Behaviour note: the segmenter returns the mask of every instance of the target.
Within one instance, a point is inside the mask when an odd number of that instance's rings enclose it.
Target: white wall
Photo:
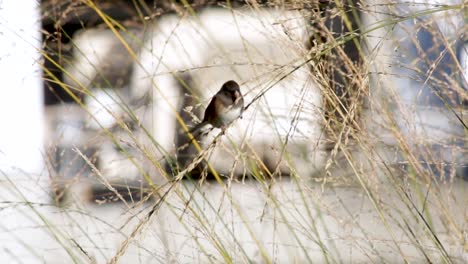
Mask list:
[[[43,93],[41,81],[41,73],[39,63],[40,54],[37,50],[40,46],[40,17],[38,5],[38,1],[29,0],[27,1],[0,1],[0,71],[1,75],[0,82],[0,169],[4,171],[10,171],[14,166],[26,172],[35,172],[41,170],[43,165],[41,152],[43,139]]]

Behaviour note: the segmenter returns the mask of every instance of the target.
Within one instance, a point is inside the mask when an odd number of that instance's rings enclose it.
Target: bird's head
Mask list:
[[[235,93],[235,92],[240,90],[239,86],[236,81],[230,80],[223,84],[222,89],[224,91],[226,91],[230,93]]]

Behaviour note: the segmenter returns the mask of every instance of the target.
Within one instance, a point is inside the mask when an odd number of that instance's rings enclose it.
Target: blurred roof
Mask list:
[[[92,2],[105,14],[115,20],[122,21],[138,23],[167,13],[182,12],[185,8],[184,4],[179,1],[173,1],[165,0],[161,1],[149,0],[136,1],[120,0],[98,0]],[[101,16],[92,8],[81,0],[42,0],[41,4],[42,22],[44,26],[51,25],[60,26],[71,23],[74,24],[79,24],[85,27],[94,26],[103,22]],[[228,5],[227,1],[209,0],[186,0],[192,9],[197,9],[209,6],[215,6]],[[229,1],[231,6],[238,6],[243,5],[248,1],[242,0],[234,0]],[[263,0],[256,3],[259,5],[267,4],[267,0]]]

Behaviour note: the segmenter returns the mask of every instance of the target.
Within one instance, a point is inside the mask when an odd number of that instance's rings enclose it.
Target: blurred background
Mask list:
[[[445,262],[464,263],[468,259],[466,182],[468,178],[466,136],[468,53],[466,2],[460,1],[390,2],[372,1],[73,1],[44,1],[25,4],[0,2],[0,22],[2,86],[0,98],[0,154],[2,259],[26,263],[101,262],[308,262]],[[227,80],[239,82],[247,107],[241,119],[236,120],[223,135],[217,128],[193,143],[187,132],[200,121],[211,98]]]

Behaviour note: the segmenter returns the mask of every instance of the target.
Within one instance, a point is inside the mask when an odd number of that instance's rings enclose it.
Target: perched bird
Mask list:
[[[204,116],[202,122],[194,127],[190,132],[193,133],[198,131],[204,127],[209,124],[214,127],[220,128],[224,131],[227,125],[228,125],[236,119],[240,117],[243,112],[244,108],[244,100],[240,90],[239,85],[235,81],[231,80],[226,82],[212,99],[205,111]]]

